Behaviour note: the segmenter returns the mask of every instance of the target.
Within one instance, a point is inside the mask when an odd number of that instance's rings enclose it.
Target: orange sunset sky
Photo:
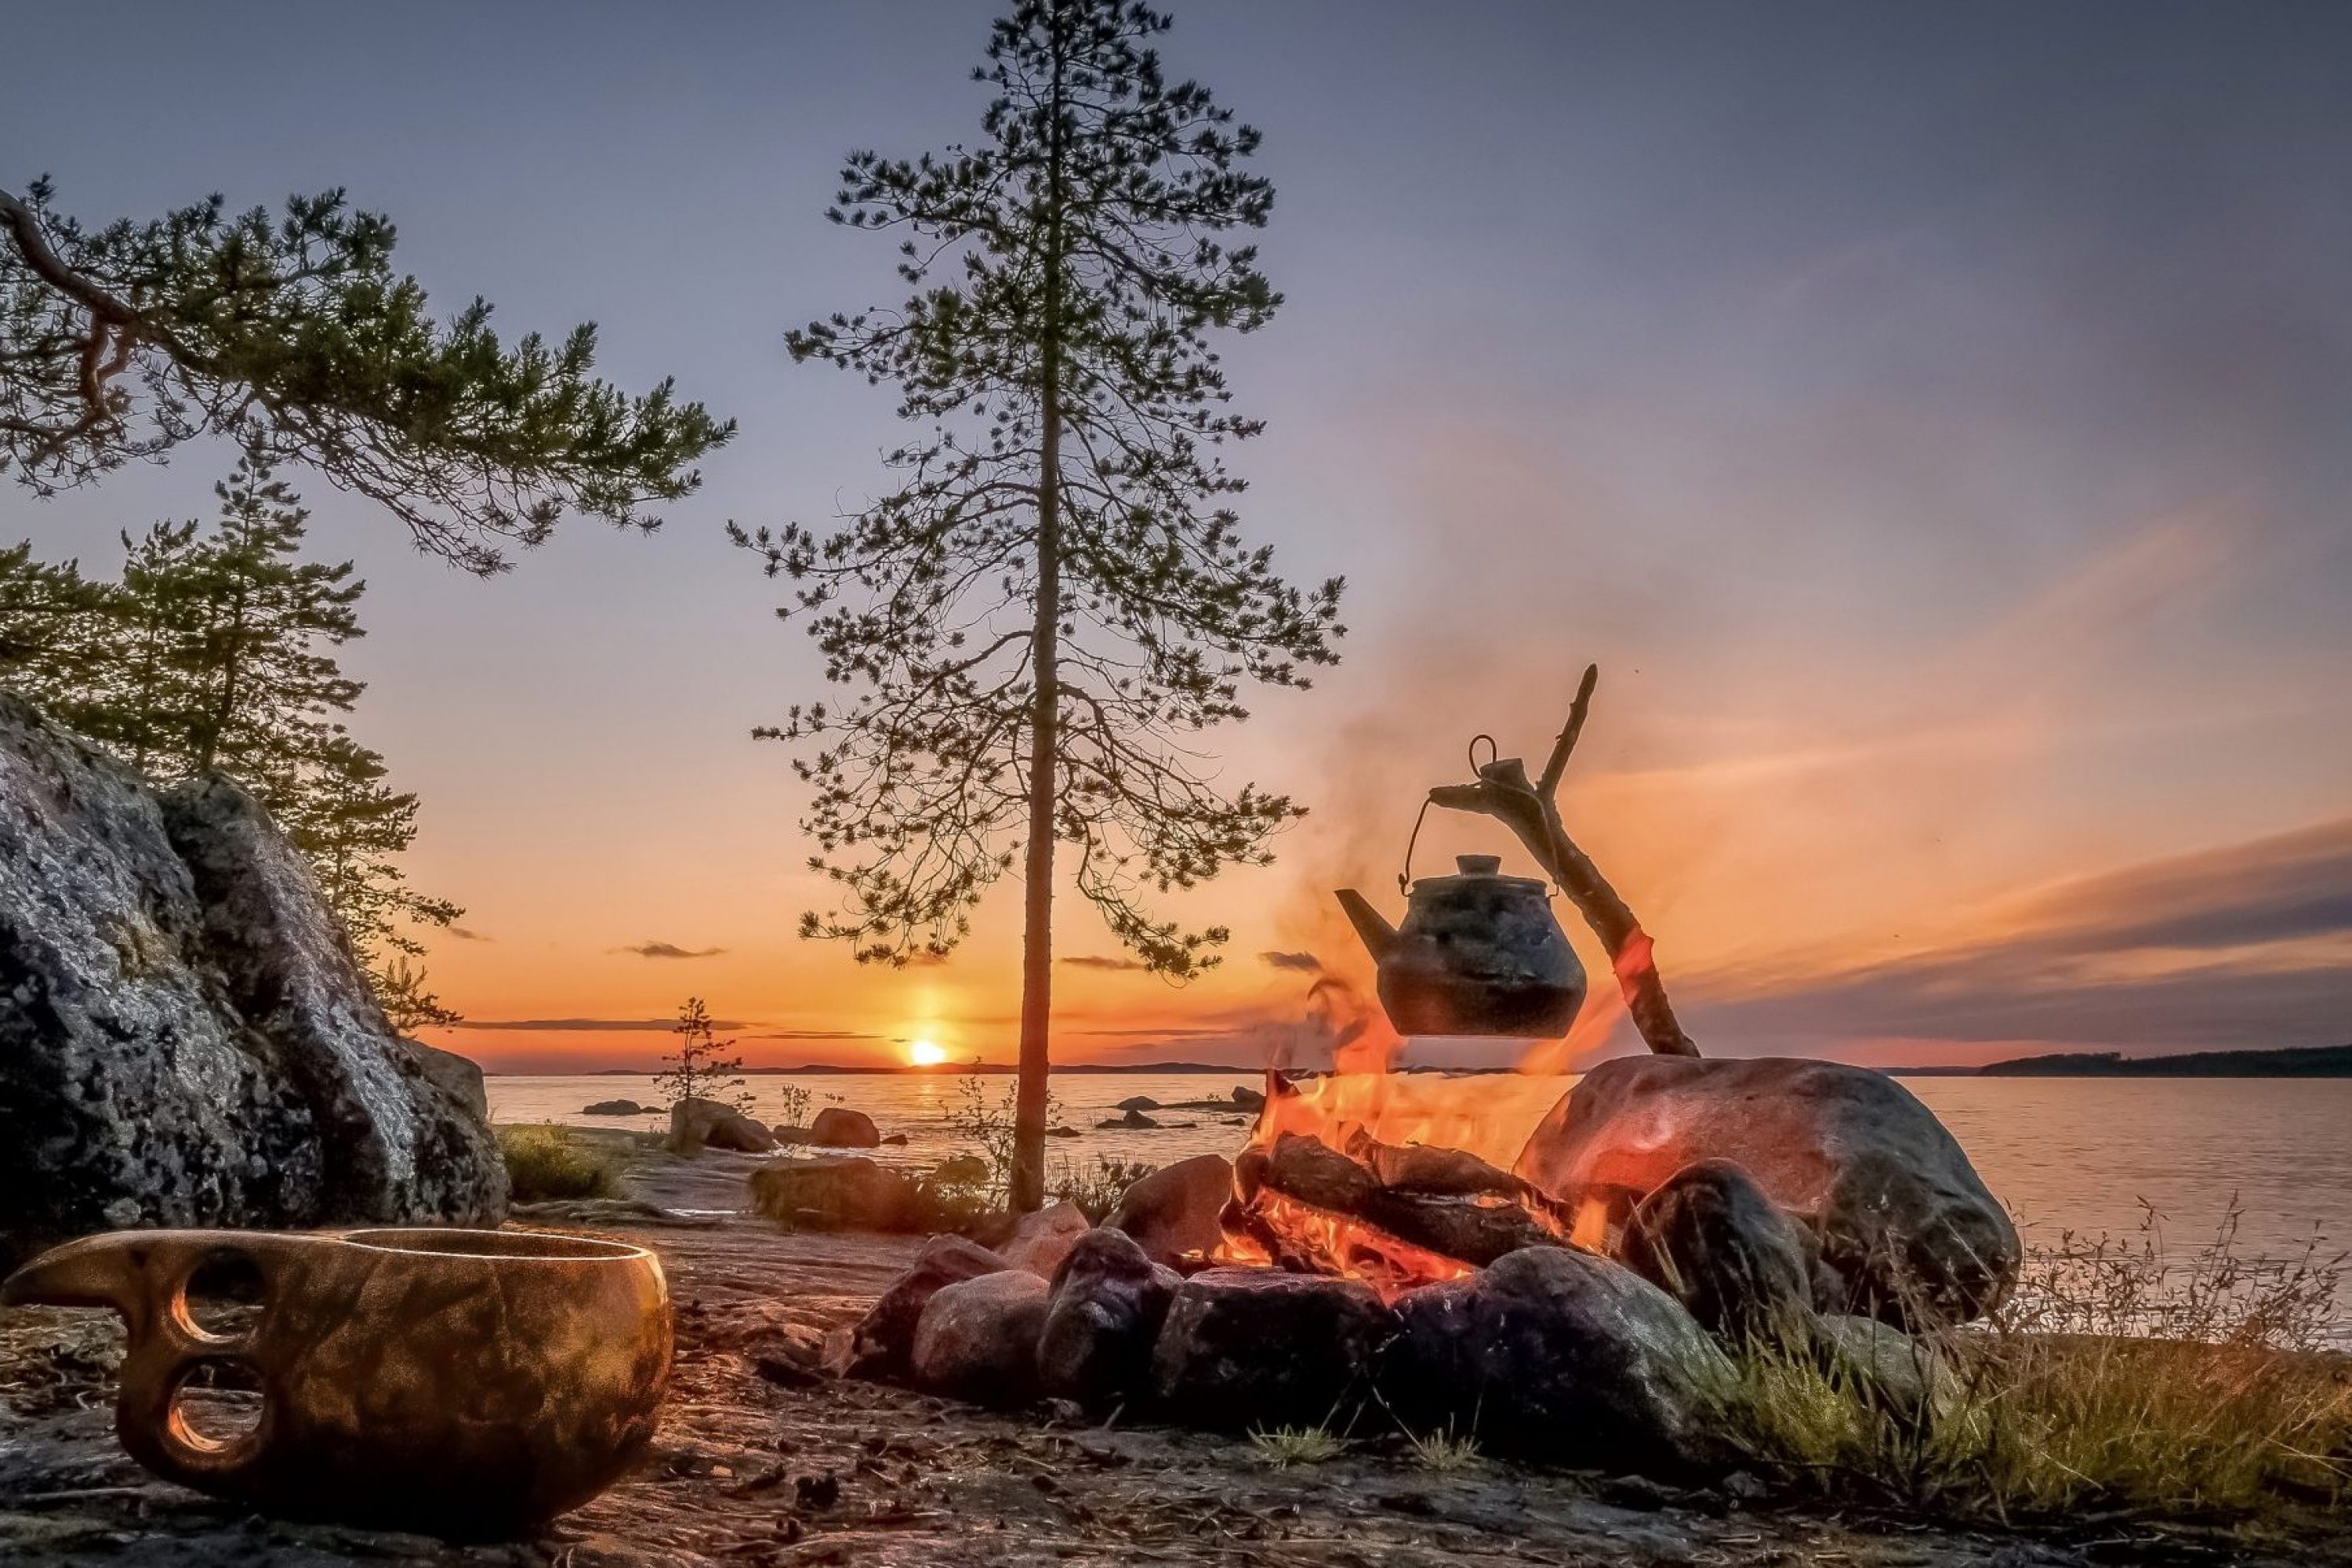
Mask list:
[[[1570,826],[1643,918],[1687,1026],[1710,1054],[1819,1053],[1880,1064],[1959,1064],[2056,1048],[2162,1051],[2352,1041],[2352,128],[2306,20],[2192,7],[1719,10],[1707,28],[1637,26],[1639,8],[1178,3],[1168,56],[1261,128],[1278,200],[1261,260],[1288,302],[1227,356],[1239,406],[1269,427],[1236,455],[1244,524],[1294,579],[1349,578],[1342,665],[1212,741],[1226,768],[1311,806],[1269,868],[1230,873],[1174,907],[1234,930],[1223,967],[1181,989],[1134,970],[1076,898],[1057,917],[1056,1054],[1063,1061],[1316,1059],[1312,973],[1367,974],[1328,889],[1357,885],[1386,909],[1422,791],[1464,775],[1474,732],[1540,758],[1587,660],[1602,680],[1563,799]],[[237,206],[337,184],[400,223],[401,258],[450,310],[480,291],[509,331],[600,322],[605,374],[633,387],[667,374],[742,428],[650,539],[574,522],[502,580],[475,582],[413,554],[394,521],[304,474],[318,552],[357,559],[371,585],[347,668],[372,683],[352,724],[425,803],[412,879],[468,911],[429,942],[432,984],[468,1022],[432,1037],[503,1071],[647,1065],[679,1000],[699,994],[757,1064],[900,1062],[910,1040],[1009,1061],[1016,1027],[1019,890],[1008,879],[948,963],[878,972],[793,933],[814,900],[786,752],[748,732],[822,689],[814,656],[721,524],[824,520],[881,488],[891,395],[784,357],[782,332],[810,316],[896,298],[887,244],[821,221],[842,153],[921,151],[973,132],[979,14],[941,5],[579,9],[555,29],[520,7],[149,17],[110,34],[103,113],[79,74],[12,83],[0,119],[13,179],[54,174],[61,208],[94,220],[222,192]],[[204,511],[228,455],[194,448],[52,500],[0,491],[0,539],[112,570],[115,530]],[[1431,819],[1415,868],[1476,848],[1516,852],[1492,823]],[[88,36],[89,17],[24,16],[16,32]],[[1429,1060],[1509,1059],[1508,1048],[1424,1045]],[[1600,1016],[1580,1051],[1636,1047]]]

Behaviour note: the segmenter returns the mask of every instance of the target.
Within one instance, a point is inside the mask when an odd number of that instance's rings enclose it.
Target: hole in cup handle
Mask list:
[[[117,1413],[118,1435],[132,1456],[162,1477],[194,1486],[215,1486],[249,1466],[261,1453],[276,1419],[276,1402],[257,1364],[247,1356],[223,1353],[216,1348],[198,1348],[148,1362],[134,1373],[127,1365]],[[257,1422],[246,1430],[222,1437],[210,1437],[192,1427],[180,1407],[180,1397],[198,1372],[207,1366],[233,1366],[250,1372],[258,1388],[261,1407]]]

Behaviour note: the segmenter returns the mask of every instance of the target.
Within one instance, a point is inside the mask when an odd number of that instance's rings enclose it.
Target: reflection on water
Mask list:
[[[2210,1239],[2235,1201],[2242,1210],[2238,1250],[2255,1257],[2300,1257],[2316,1235],[2327,1254],[2352,1245],[2352,1080],[1928,1078],[1903,1081],[1945,1121],[2037,1248],[2056,1247],[2063,1235],[2136,1237],[2147,1204],[2162,1216],[2168,1246],[2190,1249]],[[1048,1158],[1090,1166],[1097,1157],[1164,1164],[1202,1151],[1231,1154],[1247,1136],[1246,1118],[1232,1111],[1160,1110],[1162,1131],[1096,1130],[1121,1101],[1140,1095],[1162,1103],[1228,1098],[1234,1086],[1255,1086],[1258,1076],[1240,1069],[1229,1074],[1064,1074],[1054,1080],[1058,1119],[1081,1135],[1051,1143]],[[839,1102],[868,1112],[886,1132],[906,1132],[909,1144],[882,1156],[926,1166],[963,1148],[949,1126],[958,1079],[861,1074],[750,1079],[756,1116],[775,1118],[787,1083],[809,1089],[815,1108]],[[650,1077],[488,1078],[493,1120],[653,1128],[662,1118],[611,1119],[581,1114],[595,1100],[657,1100]],[[1496,1141],[1518,1142],[1575,1079],[1494,1075],[1451,1079],[1410,1074],[1399,1079],[1400,1093],[1469,1095]],[[991,1100],[1011,1095],[1010,1076],[981,1080]]]

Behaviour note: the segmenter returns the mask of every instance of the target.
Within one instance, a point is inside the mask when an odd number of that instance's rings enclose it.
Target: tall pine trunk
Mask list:
[[[1060,482],[1060,411],[1062,272],[1061,71],[1058,37],[1050,99],[1053,130],[1048,157],[1050,174],[1043,341],[1040,360],[1041,404],[1037,549],[1038,571],[1031,655],[1034,681],[1028,784],[1029,816],[1025,851],[1023,993],[1013,1152],[1008,1179],[1008,1205],[1016,1214],[1043,1207],[1045,1132],[1049,1095],[1053,889],[1055,816],[1058,795],[1058,642],[1061,592]]]

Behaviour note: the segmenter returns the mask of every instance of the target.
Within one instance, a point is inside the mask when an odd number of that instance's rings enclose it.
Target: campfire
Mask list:
[[[1031,1215],[995,1250],[957,1237],[938,1237],[838,1347],[838,1369],[980,1402],[1014,1406],[1045,1395],[1112,1418],[1123,1411],[1228,1431],[1362,1421],[1464,1435],[1550,1461],[1685,1470],[1720,1457],[1720,1404],[1745,1348],[1766,1342],[1877,1368],[1893,1363],[1882,1332],[1980,1316],[2014,1285],[2020,1258],[2015,1230],[1932,1113],[1889,1078],[1841,1064],[1786,1058],[1703,1060],[1669,1005],[1649,935],[1564,828],[1553,796],[1593,689],[1590,669],[1542,773],[1493,755],[1469,783],[1432,789],[1430,805],[1485,814],[1508,826],[1547,879],[1504,875],[1496,857],[1463,856],[1454,874],[1412,880],[1397,925],[1352,891],[1339,900],[1377,963],[1378,1006],[1328,973],[1310,998],[1333,1047],[1333,1071],[1297,1079],[1272,1070],[1255,1127],[1234,1160],[1205,1153],[1141,1179],[1098,1227],[1071,1207]],[[1548,1075],[1581,1058],[1624,1016],[1651,1053],[1601,1062],[1535,1125],[1496,1112],[1496,1079],[1396,1071],[1407,1035],[1535,1039],[1522,1067]],[[1550,909],[1556,888],[1600,939],[1617,985],[1587,1006],[1584,973]]]

